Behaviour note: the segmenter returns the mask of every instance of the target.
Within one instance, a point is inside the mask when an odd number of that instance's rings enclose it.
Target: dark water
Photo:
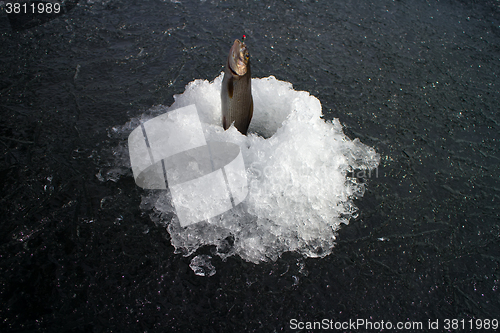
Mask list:
[[[0,326],[2,331],[177,332],[291,331],[290,320],[308,321],[368,319],[377,322],[420,321],[426,329],[428,320],[437,321],[443,331],[446,319],[500,319],[499,139],[500,1],[276,1],[264,2],[82,0],[75,6],[68,0],[66,13],[49,18],[8,18],[3,0],[0,18],[0,148],[1,152],[0,175]],[[347,134],[375,148],[383,158],[377,174],[368,179],[368,192],[357,203],[361,215],[339,231],[338,243],[332,254],[322,259],[306,259],[288,252],[277,261],[255,265],[233,257],[224,262],[216,256],[212,261],[218,272],[210,278],[196,276],[189,267],[191,258],[175,254],[166,230],[154,224],[140,205],[142,190],[136,187],[130,170],[114,166],[113,148],[124,144],[125,139],[113,134],[113,126],[122,125],[157,104],[170,105],[188,82],[198,78],[213,80],[221,71],[229,44],[245,33],[252,52],[252,74],[257,77],[273,75],[315,95],[322,102],[325,119],[339,118]],[[209,246],[197,252],[211,254]]]

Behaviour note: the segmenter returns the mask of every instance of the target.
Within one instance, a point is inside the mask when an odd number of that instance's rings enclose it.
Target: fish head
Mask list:
[[[230,50],[229,54],[228,61],[229,66],[233,73],[238,74],[236,75],[242,76],[247,73],[250,60],[250,55],[247,47],[245,43],[237,39],[236,38],[233,45]]]

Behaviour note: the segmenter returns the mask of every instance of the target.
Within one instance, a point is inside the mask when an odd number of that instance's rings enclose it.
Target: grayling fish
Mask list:
[[[243,36],[243,42],[237,39],[235,41],[229,52],[222,84],[221,91],[222,117],[222,123],[225,130],[230,127],[233,122],[235,126],[241,133],[246,134],[253,114],[253,101],[251,93],[251,81],[250,58],[249,52],[244,40],[245,36]]]

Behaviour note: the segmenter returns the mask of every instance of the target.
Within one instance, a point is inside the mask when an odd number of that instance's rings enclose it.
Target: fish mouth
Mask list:
[[[248,49],[245,43],[240,41],[241,40],[236,39],[230,51],[229,67],[231,71],[234,75],[242,76],[246,74],[250,56]]]

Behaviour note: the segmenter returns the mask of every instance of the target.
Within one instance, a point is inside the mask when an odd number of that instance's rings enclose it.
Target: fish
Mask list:
[[[253,100],[251,90],[251,78],[250,55],[248,48],[245,43],[245,35],[242,40],[236,39],[230,49],[226,64],[221,89],[222,124],[225,131],[233,124],[242,134],[246,135],[253,115]]]

